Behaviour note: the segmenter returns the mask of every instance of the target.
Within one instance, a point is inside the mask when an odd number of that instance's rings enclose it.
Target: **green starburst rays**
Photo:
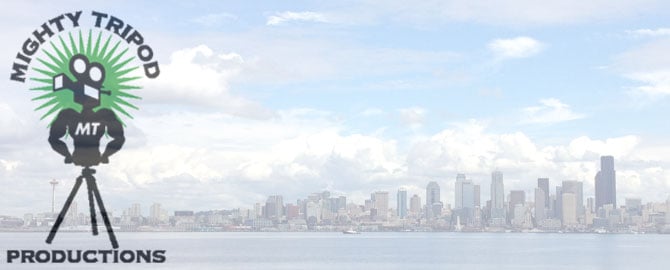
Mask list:
[[[102,95],[101,104],[96,110],[102,108],[112,109],[121,122],[120,113],[132,119],[132,115],[127,111],[131,108],[137,110],[138,108],[131,102],[141,98],[133,93],[133,91],[142,88],[134,83],[142,77],[130,75],[140,67],[130,63],[136,58],[128,53],[128,48],[120,50],[122,39],[112,43],[112,34],[108,35],[103,42],[102,31],[95,36],[90,30],[87,37],[79,30],[78,37],[71,32],[66,35],[59,36],[55,43],[52,39],[49,45],[42,49],[43,56],[35,58],[44,66],[31,68],[35,75],[29,78],[38,85],[29,90],[39,92],[38,96],[31,100],[41,103],[35,110],[41,110],[45,111],[41,119],[51,117],[52,121],[60,110],[67,109],[73,109],[80,112],[82,108],[80,104],[74,103],[73,91],[53,91],[53,77],[59,74],[64,74],[72,80],[76,80],[69,70],[69,62],[74,54],[83,54],[92,62],[99,62],[105,68],[105,78],[101,90],[110,91],[111,95]]]

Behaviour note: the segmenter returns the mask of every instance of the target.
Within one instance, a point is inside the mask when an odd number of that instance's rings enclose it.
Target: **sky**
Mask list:
[[[594,179],[601,155],[614,155],[619,205],[627,198],[643,198],[643,202],[664,201],[670,197],[670,123],[666,117],[670,111],[670,3],[658,0],[533,1],[529,0],[485,1],[370,1],[164,1],[160,4],[150,1],[7,1],[0,12],[1,50],[0,61],[6,80],[0,80],[0,115],[0,214],[17,215],[50,211],[50,179],[57,179],[56,202],[62,204],[80,170],[51,150],[47,141],[49,120],[43,120],[27,84],[9,81],[12,64],[25,39],[44,22],[63,13],[81,10],[88,21],[93,10],[115,15],[141,32],[160,64],[161,74],[157,79],[141,79],[139,110],[132,111],[133,119],[124,117],[126,142],[122,150],[110,158],[110,163],[99,167],[96,176],[108,209],[119,213],[134,203],[141,203],[145,214],[154,201],[168,210],[202,210],[250,207],[274,194],[283,195],[286,203],[326,190],[360,204],[376,190],[388,190],[394,203],[396,190],[402,187],[425,200],[425,187],[430,180],[439,182],[443,203],[453,205],[455,174],[464,173],[482,188],[482,201],[489,200],[491,171],[502,170],[506,190],[524,190],[530,202],[539,177],[549,177],[552,188],[565,180],[583,180],[585,197],[594,197]]]

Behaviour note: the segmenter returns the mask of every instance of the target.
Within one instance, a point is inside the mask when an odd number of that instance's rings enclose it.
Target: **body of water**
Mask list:
[[[0,269],[88,269],[92,266],[111,269],[125,268],[132,269],[234,269],[238,270],[255,269],[438,269],[606,269],[670,269],[670,235],[626,235],[499,233],[368,233],[356,235],[346,235],[339,233],[117,233],[122,250],[166,250],[167,261],[162,264],[68,264],[6,264],[7,250],[27,249],[32,250],[88,250],[111,249],[106,233],[94,237],[86,233],[70,233],[60,232],[52,245],[44,244],[47,233],[0,233]]]

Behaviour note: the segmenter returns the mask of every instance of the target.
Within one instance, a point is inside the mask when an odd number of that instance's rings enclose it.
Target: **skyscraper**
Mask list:
[[[458,174],[455,184],[455,203],[454,205],[455,209],[474,209],[475,201],[475,197],[474,186],[471,180],[466,179],[465,174]]]
[[[420,214],[421,210],[421,198],[416,194],[415,194],[411,197],[410,202],[410,211],[413,215],[417,215]]]
[[[403,188],[402,188],[398,190],[397,195],[397,216],[400,218],[405,218],[407,215],[407,191]]]
[[[499,171],[495,171],[492,173],[491,190],[491,218],[493,222],[495,225],[495,223],[505,219],[504,194],[503,173]],[[494,221],[493,219],[498,219]]]
[[[435,209],[437,204],[441,204],[440,197],[440,188],[436,181],[432,181],[428,183],[426,190],[426,215],[428,218],[432,218],[436,216],[437,213],[433,213]]]
[[[525,191],[521,190],[513,190],[511,191],[510,192],[510,197],[509,206],[508,208],[510,212],[510,218],[514,218],[514,210],[516,205],[525,205]]]
[[[575,195],[576,201],[576,209],[577,215],[578,217],[583,215],[585,211],[584,209],[583,188],[583,183],[580,181],[563,181],[562,184],[562,192],[565,193],[571,193]]]
[[[576,195],[572,193],[562,192],[562,220],[563,226],[576,225],[577,223],[577,214]]]
[[[616,172],[614,169],[614,160],[612,156],[601,156],[601,170],[596,174],[595,181],[595,185],[596,211],[604,205],[611,204],[615,210],[617,206],[616,201]]]
[[[388,218],[389,203],[389,199],[388,192],[386,191],[378,191],[372,194],[373,208],[377,210],[377,216],[378,216],[385,220]]]
[[[544,190],[539,187],[535,189],[535,198],[534,202],[535,214],[535,219],[538,223],[546,218],[545,196],[546,197]]]
[[[432,181],[428,183],[426,190],[426,205],[432,205],[432,204],[440,202],[440,188],[436,181]]]
[[[544,206],[547,208],[551,208],[550,203],[549,182],[549,178],[538,178],[537,180],[538,184],[538,188],[542,189],[543,193],[544,191],[545,199]]]
[[[283,197],[280,195],[272,195],[274,196],[269,196],[266,202],[264,209],[264,215],[267,219],[276,220],[281,220],[281,219],[283,215],[283,207],[284,209],[283,201]]]
[[[474,185],[474,206],[476,207],[480,207],[481,209],[481,192],[480,185]]]
[[[562,219],[562,187],[560,186],[556,186],[556,190],[555,197],[556,198],[555,202],[554,213],[554,217],[558,219]]]

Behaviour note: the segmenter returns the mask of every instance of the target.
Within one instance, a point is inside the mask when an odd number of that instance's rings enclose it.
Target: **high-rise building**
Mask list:
[[[264,217],[271,220],[281,220],[283,213],[284,206],[283,203],[283,197],[280,195],[271,195],[273,196],[269,196],[266,202],[264,209]]]
[[[373,192],[371,200],[373,201],[373,209],[376,209],[377,215],[379,217],[384,220],[388,219],[389,203],[389,196],[387,191],[378,191],[374,193]]]
[[[560,186],[556,186],[555,202],[554,213],[554,217],[558,219],[562,219],[562,187]]]
[[[563,181],[562,184],[562,192],[565,193],[570,193],[575,194],[576,200],[576,207],[577,215],[578,217],[584,215],[585,209],[584,211],[583,189],[583,183],[580,181]]]
[[[521,190],[513,190],[511,191],[510,192],[510,196],[509,205],[508,209],[510,209],[510,218],[514,218],[514,210],[516,205],[525,205],[525,191]]]
[[[596,211],[604,205],[611,204],[615,210],[617,206],[616,201],[616,172],[614,169],[614,160],[612,156],[601,156],[601,167],[600,171],[596,174],[595,181],[595,189]]]
[[[546,219],[546,215],[545,198],[546,196],[544,190],[539,187],[535,189],[535,198],[534,202],[535,214],[535,218],[536,222],[539,222],[545,219]]]
[[[491,215],[492,223],[495,224],[501,225],[500,223],[501,219],[504,223],[505,215],[504,196],[503,173],[499,171],[495,171],[492,173],[491,188]]]
[[[551,208],[550,203],[549,182],[549,178],[538,178],[537,180],[538,184],[538,188],[542,189],[543,193],[544,191],[545,199],[544,206],[547,208]]]
[[[150,207],[150,213],[149,217],[151,221],[155,223],[160,221],[161,220],[162,212],[162,205],[159,203],[153,203]]]
[[[397,208],[396,206],[397,216],[402,219],[406,217],[407,215],[407,191],[403,188],[402,188],[398,190],[397,195]]]
[[[510,194],[509,208],[512,209],[514,208],[514,205],[521,204],[525,204],[525,199],[526,201],[525,195],[525,191],[521,190],[512,190],[511,189]]]
[[[563,192],[561,198],[562,196],[562,220],[563,226],[577,225],[577,213],[576,194]]]
[[[141,205],[138,203],[134,203],[130,206],[132,207],[128,209],[128,215],[133,218],[142,217],[141,209]]]
[[[587,197],[587,202],[586,211],[590,212],[591,213],[595,213],[596,209],[595,208],[595,199],[593,197],[589,197],[588,199]]]
[[[480,185],[474,185],[474,206],[477,207],[481,208],[481,189]]]
[[[430,182],[429,182],[426,188],[426,215],[428,218],[432,218],[436,216],[433,212],[434,206],[437,204],[441,204],[440,197],[440,188],[436,181],[432,181]]]
[[[474,186],[471,180],[467,179],[464,174],[458,174],[455,184],[455,200],[454,209],[474,209],[475,201],[475,197]]]
[[[318,203],[315,202],[311,200],[310,200],[306,203],[305,212],[305,218],[308,222],[309,223],[316,223],[320,222],[321,218],[321,214],[320,212],[321,208]]]
[[[416,194],[415,194],[411,197],[410,202],[410,212],[415,216],[420,214],[421,212],[421,198]]]
[[[642,211],[642,206],[641,199],[639,198],[626,198],[625,200],[626,212],[630,214],[631,215],[641,215]],[[665,215],[670,215],[670,213],[666,212],[667,213],[669,213]],[[665,211],[670,211],[670,209],[669,209]]]

